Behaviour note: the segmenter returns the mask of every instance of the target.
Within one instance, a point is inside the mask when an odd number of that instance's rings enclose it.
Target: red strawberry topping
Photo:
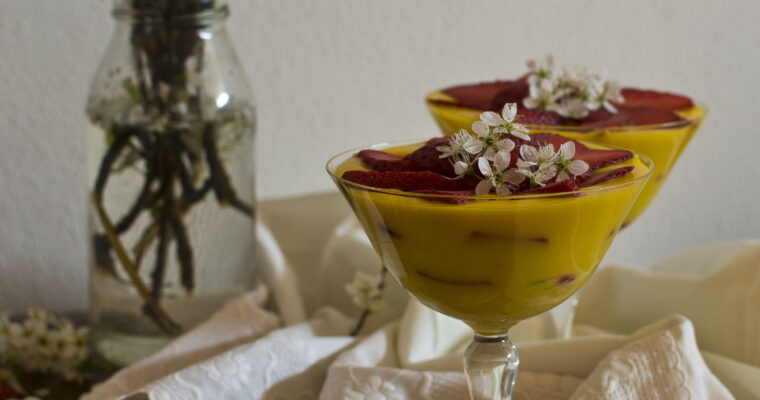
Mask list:
[[[468,85],[464,85],[456,86],[444,89],[441,92],[454,98],[454,101],[436,100],[431,100],[431,102],[440,104],[451,105],[482,110],[500,111],[507,102],[521,103],[523,99],[528,96],[527,75],[516,80],[498,81]]]
[[[358,153],[358,156],[365,166],[375,171],[406,171],[413,170],[413,166],[411,162],[400,157],[383,152],[374,150],[363,150]]]
[[[571,179],[569,179],[559,182],[554,182],[547,184],[543,186],[539,186],[532,189],[520,192],[522,194],[536,194],[553,193],[566,192],[578,190],[579,187],[575,181]]]
[[[386,189],[398,189],[404,191],[427,190],[446,191],[467,190],[471,189],[471,180],[459,179],[451,179],[436,173],[428,171],[389,171],[385,172],[352,170],[344,172],[342,179],[370,187]]]
[[[554,112],[544,110],[532,109],[518,109],[517,114],[519,118],[518,122],[522,124],[552,126],[559,126],[563,125],[563,118]]]
[[[632,171],[635,168],[632,166],[627,166],[619,168],[610,170],[593,174],[586,174],[583,176],[576,177],[581,188],[588,187],[604,182],[608,180],[622,176]]]
[[[604,166],[621,162],[631,158],[633,156],[632,152],[625,150],[596,150],[588,149],[586,150],[576,149],[576,154],[574,158],[582,160],[588,163],[591,171]]]
[[[446,137],[434,138],[427,141],[426,144],[415,151],[405,156],[404,159],[411,163],[412,170],[422,170],[434,172],[449,177],[457,177],[452,164],[448,159],[440,158],[441,153],[436,147],[448,144],[451,138]]]
[[[625,88],[620,92],[624,98],[624,102],[619,104],[619,108],[623,109],[639,107],[651,107],[666,110],[679,110],[693,107],[693,103],[691,99],[687,97],[671,93],[631,88]]]

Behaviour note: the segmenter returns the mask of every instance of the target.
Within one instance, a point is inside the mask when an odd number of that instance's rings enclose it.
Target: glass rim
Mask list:
[[[325,166],[327,172],[336,183],[367,191],[405,197],[428,199],[450,199],[484,201],[512,201],[538,199],[550,199],[602,193],[627,187],[640,183],[644,184],[651,176],[655,168],[654,162],[644,154],[620,147],[605,145],[600,145],[589,141],[589,143],[611,149],[629,151],[639,158],[649,169],[645,174],[629,181],[611,184],[603,184],[577,189],[579,190],[553,193],[525,194],[517,194],[506,196],[501,196],[493,194],[485,195],[466,195],[406,192],[399,189],[379,188],[353,182],[336,175],[335,171],[339,165],[350,158],[345,156],[355,154],[362,150],[379,150],[387,148],[425,142],[431,138],[418,139],[384,142],[343,151],[329,158]],[[340,164],[334,165],[340,159]]]
[[[692,100],[693,107],[698,107],[702,112],[699,116],[693,117],[682,117],[683,121],[673,121],[664,123],[643,125],[614,126],[606,127],[586,127],[574,126],[523,124],[533,130],[552,131],[582,134],[592,134],[604,131],[619,133],[639,133],[642,131],[650,131],[656,129],[668,129],[686,127],[697,123],[703,119],[710,109],[702,102]],[[461,109],[481,113],[491,110],[484,110],[451,104],[439,103],[431,100],[431,96],[438,93],[443,93],[440,89],[427,94],[425,98],[425,104],[454,110]],[[675,112],[680,110],[671,110]]]

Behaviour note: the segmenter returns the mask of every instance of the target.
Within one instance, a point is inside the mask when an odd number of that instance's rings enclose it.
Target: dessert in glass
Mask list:
[[[556,135],[541,133],[526,135],[514,120],[515,107],[500,116],[492,112],[473,125],[473,134],[462,130],[452,137],[398,144],[387,144],[341,153],[328,161],[327,170],[351,206],[389,273],[414,297],[429,307],[466,323],[475,330],[474,340],[465,353],[465,370],[472,399],[510,399],[519,361],[516,348],[506,336],[510,328],[520,321],[553,308],[577,291],[593,273],[653,170],[653,163],[645,156],[620,149],[569,140]]]
[[[641,214],[654,197],[685,146],[697,131],[706,112],[706,108],[687,97],[672,93],[621,87],[615,82],[582,70],[557,72],[550,56],[542,63],[528,62],[529,72],[518,79],[454,86],[432,92],[425,97],[428,108],[444,135],[452,135],[460,129],[469,127],[485,111],[498,111],[508,102],[516,102],[523,117],[520,122],[534,129],[555,133],[570,138],[621,147],[644,154],[654,161],[655,171],[625,221],[624,226],[629,224]]]

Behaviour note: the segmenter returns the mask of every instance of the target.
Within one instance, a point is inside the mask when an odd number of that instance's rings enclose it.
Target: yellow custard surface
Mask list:
[[[453,204],[431,201],[397,190],[369,190],[338,178],[347,170],[366,169],[355,156],[344,161],[331,173],[357,215],[360,222],[382,260],[399,283],[424,304],[438,311],[466,322],[481,334],[503,333],[515,323],[554,307],[574,293],[586,282],[601,260],[650,174],[650,161],[635,156],[631,160],[607,168],[634,165],[634,170],[629,174],[577,192],[545,195],[498,197],[494,195],[479,196],[464,204]],[[381,150],[403,156],[422,144]]]
[[[577,140],[587,141],[625,148],[646,155],[654,162],[653,176],[646,185],[625,221],[625,226],[636,219],[646,208],[658,191],[681,152],[699,128],[705,112],[703,107],[696,105],[692,108],[676,111],[676,113],[686,120],[682,123],[644,126],[592,128],[588,130],[582,130],[571,127],[529,126],[534,129],[557,134]],[[443,134],[449,136],[461,129],[471,130],[472,123],[477,120],[483,111],[474,109],[434,103],[430,100],[454,101],[453,97],[438,91],[427,95],[426,102],[429,110]]]

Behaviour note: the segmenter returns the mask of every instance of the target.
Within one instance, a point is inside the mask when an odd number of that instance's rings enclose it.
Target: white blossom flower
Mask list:
[[[556,181],[559,182],[569,179],[571,174],[574,176],[580,175],[589,170],[589,164],[582,160],[574,160],[575,152],[575,144],[571,141],[567,141],[561,145],[554,164],[559,172],[558,172]]]
[[[520,148],[520,156],[522,159],[517,161],[518,168],[528,168],[532,166],[540,167],[542,165],[548,163],[552,163],[557,159],[557,154],[555,153],[553,144],[549,144],[537,147],[530,145],[522,145]]]
[[[438,158],[450,158],[455,172],[458,176],[462,176],[469,170],[471,163],[470,154],[477,154],[482,148],[483,142],[469,134],[466,130],[460,129],[451,139],[447,144],[435,147],[441,154]]]
[[[549,58],[545,65],[539,65],[534,61],[529,61],[528,66],[532,73],[527,80],[529,87],[529,96],[523,99],[523,104],[530,109],[542,109],[556,112],[565,118],[582,118],[588,115],[589,111],[593,111],[603,107],[614,114],[617,110],[613,103],[620,103],[624,100],[621,94],[621,87],[617,82],[608,80],[602,76],[590,73],[586,70],[581,68],[565,69],[559,74],[555,74],[552,68],[552,63]]]
[[[382,293],[378,286],[381,280],[381,276],[373,276],[360,271],[356,271],[353,281],[344,286],[347,293],[351,296],[354,303],[361,308],[374,312],[379,310],[385,307],[385,302],[382,297]]]
[[[531,59],[526,62],[527,67],[528,67],[532,74],[536,76],[540,79],[551,79],[553,71],[553,56],[550,54],[545,57],[545,60],[541,63]]]
[[[539,186],[544,186],[546,182],[550,180],[555,177],[557,173],[557,169],[555,165],[551,163],[545,163],[540,165],[537,169],[529,168],[521,168],[516,171],[530,179],[530,183],[531,187],[538,185]]]
[[[78,368],[87,358],[89,354],[86,344],[87,329],[83,328],[75,329],[70,321],[58,318],[42,310],[29,310],[26,321],[15,323],[10,321],[5,317],[0,317],[0,362],[13,367],[17,366],[30,372],[55,373],[59,374],[67,380],[81,380],[81,375]]]
[[[480,116],[482,122],[489,126],[494,127],[493,133],[497,133],[510,134],[524,140],[531,140],[525,133],[529,132],[525,126],[516,122],[517,108],[517,103],[506,103],[502,110],[501,116],[493,111],[489,111],[483,112]]]
[[[438,158],[447,158],[458,155],[465,151],[469,143],[474,142],[481,143],[464,129],[460,129],[451,139],[447,145],[436,146],[436,150],[442,153]]]
[[[507,184],[519,185],[526,177],[513,169],[508,169],[511,161],[511,156],[509,152],[498,152],[493,159],[493,168],[490,162],[484,157],[478,158],[478,167],[484,178],[478,184],[475,189],[476,195],[488,194],[493,189],[495,189],[496,194],[502,196],[510,195],[511,191]]]

